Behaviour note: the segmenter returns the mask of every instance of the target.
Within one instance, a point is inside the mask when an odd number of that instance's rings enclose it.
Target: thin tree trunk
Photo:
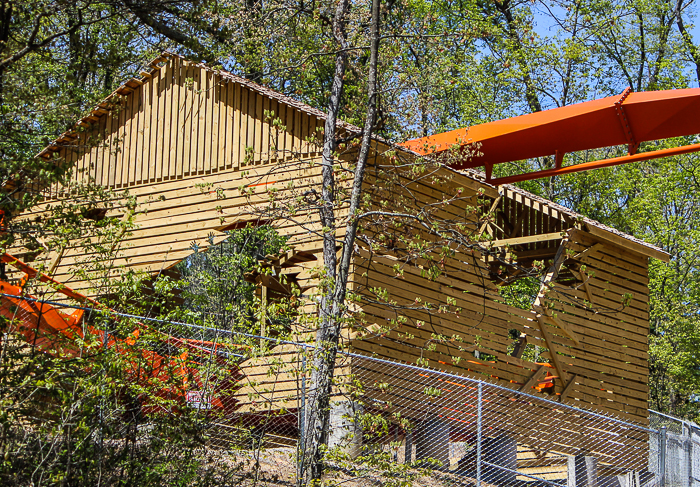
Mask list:
[[[698,82],[700,83],[700,51],[693,41],[692,37],[686,28],[682,16],[682,0],[677,0],[676,7],[674,12],[678,29],[683,41],[683,43],[690,55],[696,68],[696,77]]]
[[[326,444],[329,425],[332,383],[346,297],[348,277],[357,229],[359,222],[354,216],[358,213],[363,182],[372,139],[372,134],[377,112],[377,79],[380,23],[380,0],[373,0],[372,7],[368,93],[368,105],[360,150],[356,163],[349,205],[345,236],[339,265],[336,252],[335,189],[335,177],[333,171],[333,151],[335,147],[335,133],[345,67],[345,33],[343,28],[345,15],[350,6],[347,0],[340,0],[334,21],[334,32],[340,48],[336,58],[336,65],[324,135],[322,178],[322,197],[321,220],[325,231],[323,245],[327,287],[320,304],[320,326],[317,332],[311,381],[311,389],[305,415],[302,474],[298,480],[298,485],[312,485],[322,479],[322,445]]]

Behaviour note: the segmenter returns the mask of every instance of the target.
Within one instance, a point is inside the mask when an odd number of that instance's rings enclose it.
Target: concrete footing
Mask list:
[[[498,436],[483,438],[481,446],[481,480],[490,483],[498,485],[506,485],[516,480],[517,462],[517,441],[505,435],[498,435]],[[460,473],[476,478],[477,462],[476,447],[473,447],[459,463],[458,469]]]
[[[449,468],[450,464],[449,454],[450,434],[450,428],[448,423],[438,416],[431,416],[419,424],[416,430],[415,435],[416,461],[426,460],[425,466],[435,468]],[[429,459],[435,460],[440,463],[433,463],[426,461]]]
[[[517,474],[517,441],[507,436],[503,435],[501,436],[485,438],[482,444],[482,460],[487,463],[482,466],[482,477],[485,481],[499,484],[515,481]]]
[[[581,455],[577,455],[568,457],[567,466],[567,487],[598,487],[597,459],[593,456]]]

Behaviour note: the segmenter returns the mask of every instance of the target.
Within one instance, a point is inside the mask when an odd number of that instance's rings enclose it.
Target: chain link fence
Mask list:
[[[530,395],[480,379],[340,350],[336,363],[328,438],[329,464],[343,485],[383,484],[398,479],[418,485],[579,486],[595,487],[696,486],[700,463],[700,430],[696,425],[650,411],[650,424],[643,426],[560,402],[557,395]],[[44,353],[71,359],[81,353],[89,337],[98,337],[97,347],[111,347],[128,356],[129,376],[143,386],[156,387],[155,396],[172,398],[178,406],[168,406],[170,415],[183,408],[200,414],[208,446],[248,460],[258,479],[282,478],[291,483],[302,467],[299,452],[307,436],[304,431],[305,416],[315,405],[312,379],[315,348],[308,344],[175,322],[166,322],[85,308],[65,310],[61,303],[45,303],[3,291],[0,312],[4,318],[4,348],[14,335]],[[159,414],[159,402],[140,399],[141,412],[134,416],[142,431],[148,431],[149,415]],[[113,323],[130,321],[133,325],[118,331]]]
[[[692,422],[685,421],[654,411],[650,411],[650,427],[659,431],[659,447],[657,451],[660,467],[664,469],[666,485],[677,487],[700,487],[700,426]]]

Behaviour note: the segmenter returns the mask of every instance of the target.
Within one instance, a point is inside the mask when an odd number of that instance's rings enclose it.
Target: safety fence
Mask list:
[[[651,412],[649,425],[640,425],[561,402],[555,394],[535,396],[470,377],[340,350],[336,361],[328,431],[329,465],[334,466],[339,483],[355,486],[353,477],[384,483],[386,479],[400,479],[420,485],[529,485],[624,487],[694,485],[700,459],[700,431],[693,425]],[[43,303],[31,298],[2,294],[1,314],[4,318],[3,353],[21,341],[35,351],[68,361],[80,357],[82,370],[90,367],[87,358],[100,356],[95,350],[115,350],[111,363],[119,363],[126,372],[126,380],[139,386],[115,397],[140,409],[134,417],[141,435],[149,435],[149,418],[164,411],[170,414],[197,414],[208,446],[236,456],[254,458],[250,468],[259,470],[255,478],[294,478],[303,466],[303,455],[298,454],[310,436],[304,432],[305,419],[315,407],[314,370],[316,348],[310,344],[171,321],[161,321],[86,308],[63,309],[61,303]]]
[[[659,431],[659,464],[664,466],[666,485],[677,487],[698,487],[700,483],[700,426],[692,422],[684,421],[662,413],[650,411],[650,427]]]

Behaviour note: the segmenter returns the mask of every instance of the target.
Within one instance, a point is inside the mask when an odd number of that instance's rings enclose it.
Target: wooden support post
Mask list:
[[[546,295],[549,291],[549,285],[555,281],[566,256],[566,246],[568,242],[568,236],[563,238],[555,256],[554,262],[541,282],[541,286],[538,295],[533,304],[533,309],[536,313],[536,319],[544,339],[549,350],[552,361],[565,388],[568,382],[566,373],[563,368],[558,358],[556,349],[544,318],[546,316],[545,305],[545,301]]]
[[[527,345],[527,336],[522,332],[517,342],[511,355],[512,356],[517,358],[521,358],[524,351]]]
[[[548,308],[543,308],[544,314],[543,316],[555,324],[566,335],[574,341],[576,345],[580,345],[580,341],[577,335],[573,331],[569,325],[564,322],[556,316],[552,314],[551,310]]]
[[[574,374],[559,397],[560,402],[563,402],[568,396],[569,395],[578,376]]]
[[[542,376],[546,375],[547,366],[542,365],[534,372],[530,378],[520,389],[521,392],[529,392],[532,387],[539,381]]]
[[[551,338],[551,335],[547,329],[547,326],[542,315],[537,313],[537,321],[546,344],[546,345],[549,350],[551,359],[560,378],[565,387],[568,383],[567,376],[558,358],[555,346]]]
[[[479,229],[477,234],[477,238],[483,234],[488,227],[490,223],[488,220],[497,208],[503,198],[503,195],[499,195],[493,202],[488,212],[484,216],[484,222]]]
[[[51,277],[54,277],[55,272],[62,259],[65,252],[66,246],[62,245],[59,250],[57,255],[51,263],[46,274]]]
[[[575,272],[579,277],[582,282],[583,287],[589,302],[592,308],[594,303],[593,296],[588,283],[591,277],[586,274],[579,268],[579,270]]]

